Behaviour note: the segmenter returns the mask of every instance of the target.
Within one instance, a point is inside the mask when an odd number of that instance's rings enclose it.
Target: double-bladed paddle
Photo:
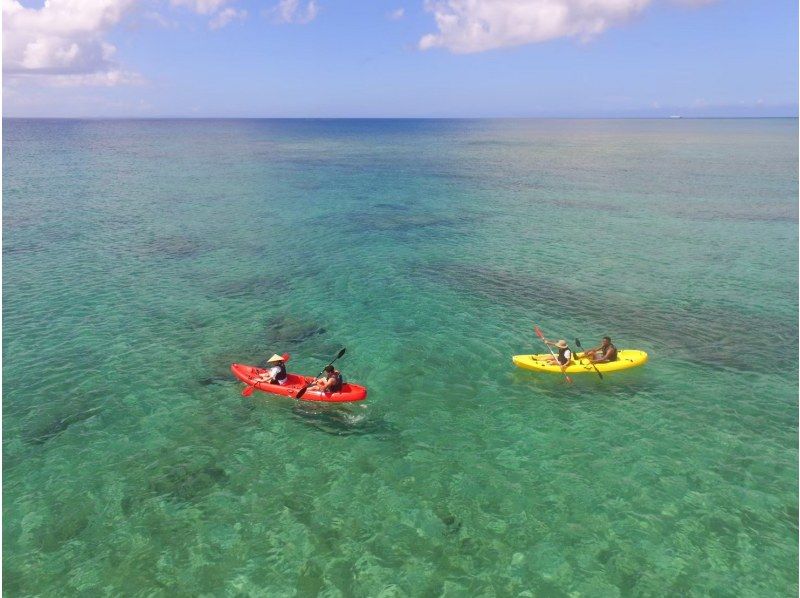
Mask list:
[[[245,397],[249,397],[254,392],[255,388],[255,384],[248,384],[242,391],[241,395]],[[285,352],[282,356],[284,363],[289,361],[291,355]]]
[[[294,398],[299,400],[303,396],[308,389],[313,383],[313,381],[303,387]],[[328,365],[332,365],[334,362],[345,354],[346,348],[343,347],[332,360]],[[321,373],[318,376],[314,378],[315,382],[325,371],[325,367]]]
[[[584,351],[584,355],[588,360],[597,373],[601,380],[603,379],[603,376],[592,360],[591,357],[586,356]],[[583,348],[578,338],[575,338],[575,343],[578,348],[583,352]]]
[[[560,367],[563,374],[568,383],[572,383],[572,379],[567,375],[565,366],[560,364],[557,359],[555,354],[549,344],[547,344],[545,337],[540,329],[537,325],[534,325],[534,328],[537,335],[543,342],[548,349],[554,360]]]

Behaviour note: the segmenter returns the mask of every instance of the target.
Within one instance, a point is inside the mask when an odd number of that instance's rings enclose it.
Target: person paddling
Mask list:
[[[617,348],[612,343],[610,337],[604,336],[599,346],[595,348],[587,350],[584,354],[584,357],[588,358],[593,363],[605,363],[615,361],[617,358]]]
[[[330,392],[332,393],[341,391],[343,383],[343,378],[340,372],[331,365],[327,365],[324,370],[323,376],[314,381],[310,389],[320,392]]]
[[[273,384],[285,385],[288,378],[283,356],[275,354],[267,360],[268,369],[263,373],[253,379],[253,383],[262,382]]]
[[[564,339],[557,342],[550,341],[546,339],[543,339],[544,344],[558,348],[558,352],[555,358],[551,357],[547,358],[548,362],[554,365],[559,365],[563,367],[569,366],[572,358],[572,352],[569,348],[567,343]]]

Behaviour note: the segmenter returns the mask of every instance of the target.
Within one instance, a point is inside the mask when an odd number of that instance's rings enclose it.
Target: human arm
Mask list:
[[[253,376],[252,381],[255,383],[267,381],[270,377],[269,374],[269,370],[265,370],[260,372]]]
[[[594,363],[606,363],[614,361],[617,359],[617,351],[615,347],[609,346],[602,355],[598,358],[591,361]]]
[[[259,376],[259,381],[269,383],[274,383],[277,377],[281,370],[281,368],[277,366],[268,368],[268,369]]]

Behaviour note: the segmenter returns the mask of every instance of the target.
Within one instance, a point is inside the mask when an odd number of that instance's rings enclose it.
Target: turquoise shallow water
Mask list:
[[[3,121],[3,582],[6,595],[455,596],[796,596],[798,533],[797,120],[722,121]],[[319,408],[261,394],[245,400],[226,369],[232,361],[258,362],[273,352],[292,352],[291,370],[315,374],[342,345],[345,376],[370,387],[365,405]],[[619,346],[646,349],[652,361],[640,370],[564,384],[557,378],[514,369],[511,354],[543,351],[532,332],[534,321],[549,335],[591,343],[609,333]]]

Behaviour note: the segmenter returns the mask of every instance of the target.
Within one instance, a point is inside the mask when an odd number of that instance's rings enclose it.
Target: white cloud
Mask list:
[[[653,0],[427,0],[426,11],[433,12],[439,33],[424,35],[419,42],[420,49],[425,50],[436,47],[444,47],[455,53],[474,53],[496,48],[542,42],[563,37],[573,37],[583,40],[589,40],[613,26],[624,23],[642,12]],[[686,5],[699,6],[716,0],[672,0]]]
[[[391,20],[399,20],[403,18],[405,14],[405,11],[403,7],[401,7],[394,10],[387,14],[387,17]]]
[[[57,75],[47,78],[46,83],[51,86],[60,87],[94,86],[103,87],[111,87],[121,85],[139,85],[144,83],[144,78],[137,73],[118,69],[108,71],[85,74]]]
[[[229,0],[169,0],[173,7],[183,7],[202,15],[210,15],[215,13],[221,9]]]
[[[27,8],[18,0],[2,0],[3,30],[3,69],[7,81],[17,78],[47,86],[110,86],[140,84],[144,81],[141,75],[122,68],[115,59],[116,47],[107,41],[108,34],[142,3],[135,0],[47,0],[38,8]],[[237,19],[245,19],[247,11],[225,5],[231,0],[169,0],[169,6],[184,7],[196,13],[210,17],[209,28],[218,29]],[[157,12],[144,10],[138,13],[140,19],[165,27],[177,26]]]
[[[215,30],[224,27],[236,19],[242,20],[246,18],[249,13],[245,10],[230,6],[227,6],[230,0],[170,0],[170,4],[174,7],[182,7],[198,14],[211,17],[208,24],[209,29]]]
[[[2,0],[3,26],[3,70],[10,76],[36,75],[43,76],[84,76],[91,75],[103,78],[104,74],[121,73],[113,58],[117,48],[103,39],[105,34],[120,22],[125,14],[135,4],[134,0],[46,0],[41,8],[26,8],[16,0]],[[131,77],[115,75],[105,78],[120,85]]]
[[[247,17],[248,13],[245,9],[238,9],[231,7],[227,7],[216,14],[209,23],[209,29],[220,29],[236,19],[243,20]]]
[[[148,21],[162,28],[169,29],[174,29],[178,27],[177,23],[165,17],[157,11],[147,11],[142,14],[142,18],[144,21]]]
[[[303,6],[300,0],[280,0],[279,4],[266,11],[266,14],[270,16],[278,22],[283,23],[305,24],[310,22],[316,18],[319,8],[315,0],[310,0]]]

